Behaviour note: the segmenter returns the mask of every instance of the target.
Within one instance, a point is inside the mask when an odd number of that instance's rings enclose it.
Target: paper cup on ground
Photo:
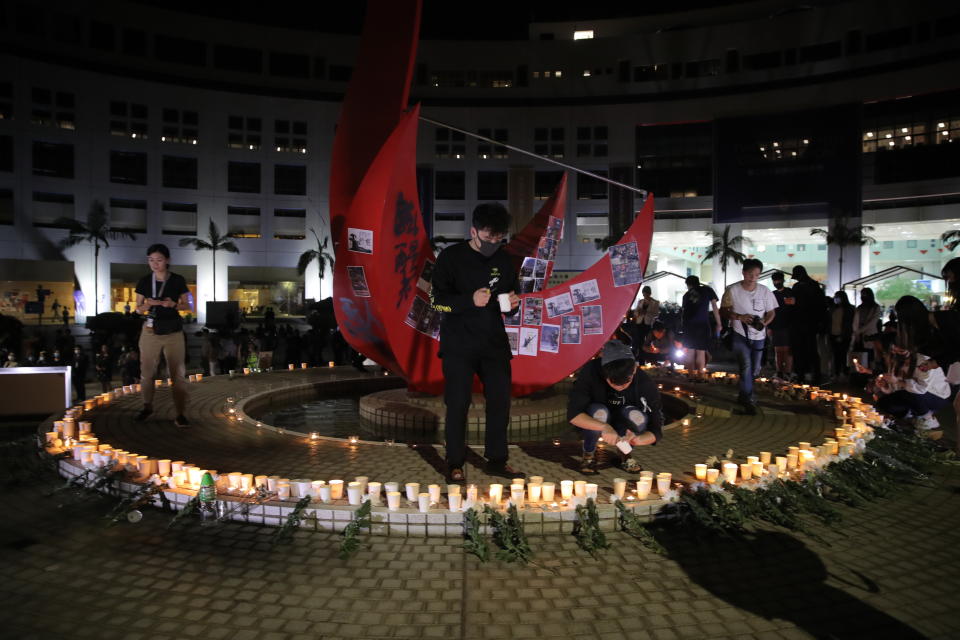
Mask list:
[[[362,493],[366,493],[367,489],[367,486],[369,479],[367,476],[356,476],[354,481],[361,484]]]
[[[769,465],[771,462],[771,456],[772,456],[771,452],[765,452],[761,451],[760,454],[760,461],[765,465]]]
[[[331,485],[324,484],[319,486],[317,490],[320,501],[324,503],[330,503],[332,500],[332,496]]]
[[[585,481],[579,480],[574,482],[574,495],[580,497],[584,497],[586,494],[586,488],[587,482]]]
[[[447,486],[447,492],[448,496],[451,495],[461,495],[461,486],[458,484],[451,484]]]
[[[310,494],[313,499],[318,500],[320,497],[320,488],[326,485],[326,482],[322,480],[316,480],[311,482]]]
[[[387,497],[387,503],[389,511],[395,511],[399,509],[400,505],[401,493],[398,491],[388,491],[386,495]]]
[[[707,476],[707,465],[702,463],[698,464],[695,464],[695,475],[696,479],[701,481],[706,480]]]
[[[170,476],[172,471],[171,466],[171,460],[163,459],[165,460],[158,460],[158,471],[159,475],[164,476]]]
[[[587,483],[585,486],[585,492],[584,496],[589,499],[592,498],[595,502],[598,497],[598,485],[594,483]]]
[[[529,483],[527,486],[527,499],[532,503],[536,503],[540,502],[542,493],[542,485],[538,483]]]
[[[420,490],[420,483],[405,483],[406,494],[407,500],[413,503],[417,503]]]
[[[656,480],[657,486],[657,491],[660,496],[664,495],[670,488],[672,479],[672,475],[669,473],[662,473],[657,476]]]
[[[541,491],[541,499],[545,502],[549,503],[554,501],[555,495],[555,483],[551,482],[547,482],[542,484]]]
[[[572,498],[574,487],[574,482],[570,480],[564,480],[560,482],[561,490],[561,498],[565,500]]]
[[[290,483],[296,486],[296,495],[293,497],[302,498],[307,497],[311,495],[312,485],[312,480],[308,479],[298,479]]]
[[[541,476],[530,476],[528,480],[528,484],[543,484],[544,480],[545,479]]]
[[[462,506],[462,496],[459,494],[448,494],[449,510],[453,512],[461,510]]]
[[[499,504],[502,499],[503,485],[498,483],[493,483],[489,485],[489,496],[490,502],[494,505]]]
[[[257,475],[254,479],[256,488],[260,488],[262,487],[266,488],[267,484],[267,476],[263,475]]]
[[[430,493],[419,493],[417,501],[418,506],[421,513],[427,513],[430,508]]]
[[[349,505],[358,506],[361,504],[363,493],[363,483],[354,481],[349,483],[347,488]]]
[[[378,482],[370,482],[366,484],[368,496],[369,494],[372,506],[378,506],[381,501],[382,484]]]
[[[268,491],[272,492],[276,492],[278,483],[281,477],[278,476],[268,476],[267,479],[267,485]]]
[[[279,500],[286,500],[290,498],[291,486],[289,482],[279,482],[277,486],[277,492]]]
[[[737,475],[738,466],[736,463],[732,463],[728,462],[723,465],[723,470],[725,482],[732,484],[735,484]]]
[[[759,461],[751,464],[751,470],[752,476],[758,479],[761,478],[764,472],[764,463]]]
[[[387,493],[397,491],[399,491],[399,486],[400,486],[398,482],[391,481],[384,483],[383,488],[384,492]]]
[[[646,477],[647,478],[653,479],[655,475],[653,471],[648,471],[644,470],[646,471],[641,471],[640,476],[642,478]]]
[[[329,484],[331,488],[331,498],[334,500],[340,500],[343,496],[343,490],[344,484],[343,480],[335,479],[330,480]]]
[[[637,495],[638,499],[643,500],[647,499],[650,493],[652,486],[653,478],[645,477],[647,478],[641,477],[637,482]]]
[[[511,481],[511,485],[514,484],[518,484],[522,486],[524,486],[526,481],[525,478],[513,478]]]
[[[512,484],[510,489],[511,493],[511,501],[518,509],[523,507],[524,502],[524,489],[523,485],[516,484]]]
[[[614,478],[613,483],[613,488],[614,494],[618,499],[623,499],[626,490],[627,480],[623,478]]]
[[[434,484],[428,485],[428,492],[430,499],[431,504],[438,505],[440,504],[441,496],[441,489],[440,485]]]
[[[741,478],[744,480],[750,480],[752,477],[752,463],[740,463],[740,468]]]
[[[231,472],[227,474],[228,480],[228,485],[230,490],[235,490],[239,489],[240,483],[241,472]]]

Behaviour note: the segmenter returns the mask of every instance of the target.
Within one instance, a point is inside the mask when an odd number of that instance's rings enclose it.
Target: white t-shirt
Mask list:
[[[774,295],[768,288],[758,283],[753,291],[748,291],[744,289],[741,281],[728,286],[725,290],[721,301],[721,308],[732,307],[732,311],[737,314],[758,316],[762,319],[766,312],[777,308],[778,304]],[[751,340],[761,340],[765,338],[765,333],[749,327],[746,337]],[[744,335],[744,324],[739,321],[732,321],[731,326],[739,335]]]

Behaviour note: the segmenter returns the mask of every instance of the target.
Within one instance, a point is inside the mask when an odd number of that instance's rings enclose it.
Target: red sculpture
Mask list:
[[[348,90],[334,142],[330,192],[333,237],[335,242],[334,307],[344,336],[351,346],[407,380],[411,389],[437,394],[443,391],[442,365],[437,355],[440,316],[427,302],[433,255],[423,224],[416,186],[416,141],[419,106],[404,112],[416,46],[420,7],[419,2],[374,0],[368,4],[358,63]],[[636,296],[648,256],[653,227],[653,197],[648,197],[639,216],[617,245],[592,267],[564,285],[545,289],[562,231],[566,205],[566,179],[526,227],[506,246],[522,274],[522,307],[516,325],[506,329],[517,352],[512,364],[514,395],[524,395],[549,386],[569,375],[591,358],[614,331]]]

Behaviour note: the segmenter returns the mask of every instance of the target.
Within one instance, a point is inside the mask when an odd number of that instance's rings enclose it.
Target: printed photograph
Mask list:
[[[539,330],[534,328],[522,327],[520,330],[519,355],[536,356],[538,352],[537,347],[538,347],[537,342],[539,335]]]
[[[523,259],[522,265],[520,269],[519,276],[521,278],[530,278],[534,277],[537,264],[537,258],[528,257]]]
[[[592,279],[587,281],[570,285],[570,289],[574,304],[580,304],[600,299],[600,294],[598,285],[596,279]]]
[[[427,302],[418,296],[414,296],[411,306],[404,323],[413,328],[418,330],[429,306]]]
[[[507,314],[503,314],[503,320],[505,326],[520,326],[521,322],[521,313],[517,312],[509,315]]]
[[[347,266],[347,271],[353,293],[359,297],[370,297],[370,293],[365,276],[364,268],[361,266]]]
[[[546,299],[547,317],[553,317],[558,316],[573,311],[574,307],[569,292],[563,293]]]
[[[435,340],[439,340],[440,327],[442,315],[442,313],[428,307],[429,309],[430,321],[429,326],[426,332],[432,338]]]
[[[546,274],[547,266],[547,260],[535,259],[535,265],[534,278],[541,279],[545,278]]]
[[[625,286],[642,282],[642,275],[639,260],[639,254],[636,241],[624,244],[611,246],[608,250],[613,278],[615,286]]]
[[[602,307],[599,305],[586,305],[581,308],[583,327],[583,335],[594,335],[603,334]]]
[[[416,329],[421,333],[428,335],[430,335],[430,328],[434,318],[438,314],[429,303],[425,301],[425,308],[417,323]]]
[[[545,287],[545,281],[542,277],[534,280],[534,284],[533,286],[534,292],[542,292]]]
[[[533,278],[519,278],[519,289],[518,294],[534,293],[534,288],[535,282]]]
[[[562,218],[550,217],[547,229],[547,237],[551,238],[558,241],[563,239],[563,230],[564,222]]]
[[[576,315],[568,315],[562,317],[561,344],[581,344],[581,327],[582,321],[580,316]]]
[[[522,322],[526,325],[534,325],[539,326],[542,322],[543,298],[528,297],[523,300],[523,317]]]
[[[424,265],[423,270],[418,281],[418,288],[428,294],[430,293],[431,287],[432,275],[435,264],[433,261],[427,260]]]
[[[537,259],[552,260],[555,250],[556,242],[551,238],[546,238],[546,237],[541,240],[537,253]]]
[[[556,353],[559,351],[560,337],[560,325],[554,325],[544,324],[541,329],[540,350],[545,352]]]
[[[373,231],[371,230],[348,228],[348,250],[354,252],[368,254],[373,254]]]
[[[519,355],[519,343],[520,339],[519,335],[520,331],[518,328],[505,328],[512,355]]]

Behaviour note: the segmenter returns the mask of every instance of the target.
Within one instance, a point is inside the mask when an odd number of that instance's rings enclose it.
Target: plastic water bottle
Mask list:
[[[216,487],[213,479],[210,473],[204,473],[198,493],[199,509],[201,525],[206,525],[215,523],[217,519],[216,508]]]

